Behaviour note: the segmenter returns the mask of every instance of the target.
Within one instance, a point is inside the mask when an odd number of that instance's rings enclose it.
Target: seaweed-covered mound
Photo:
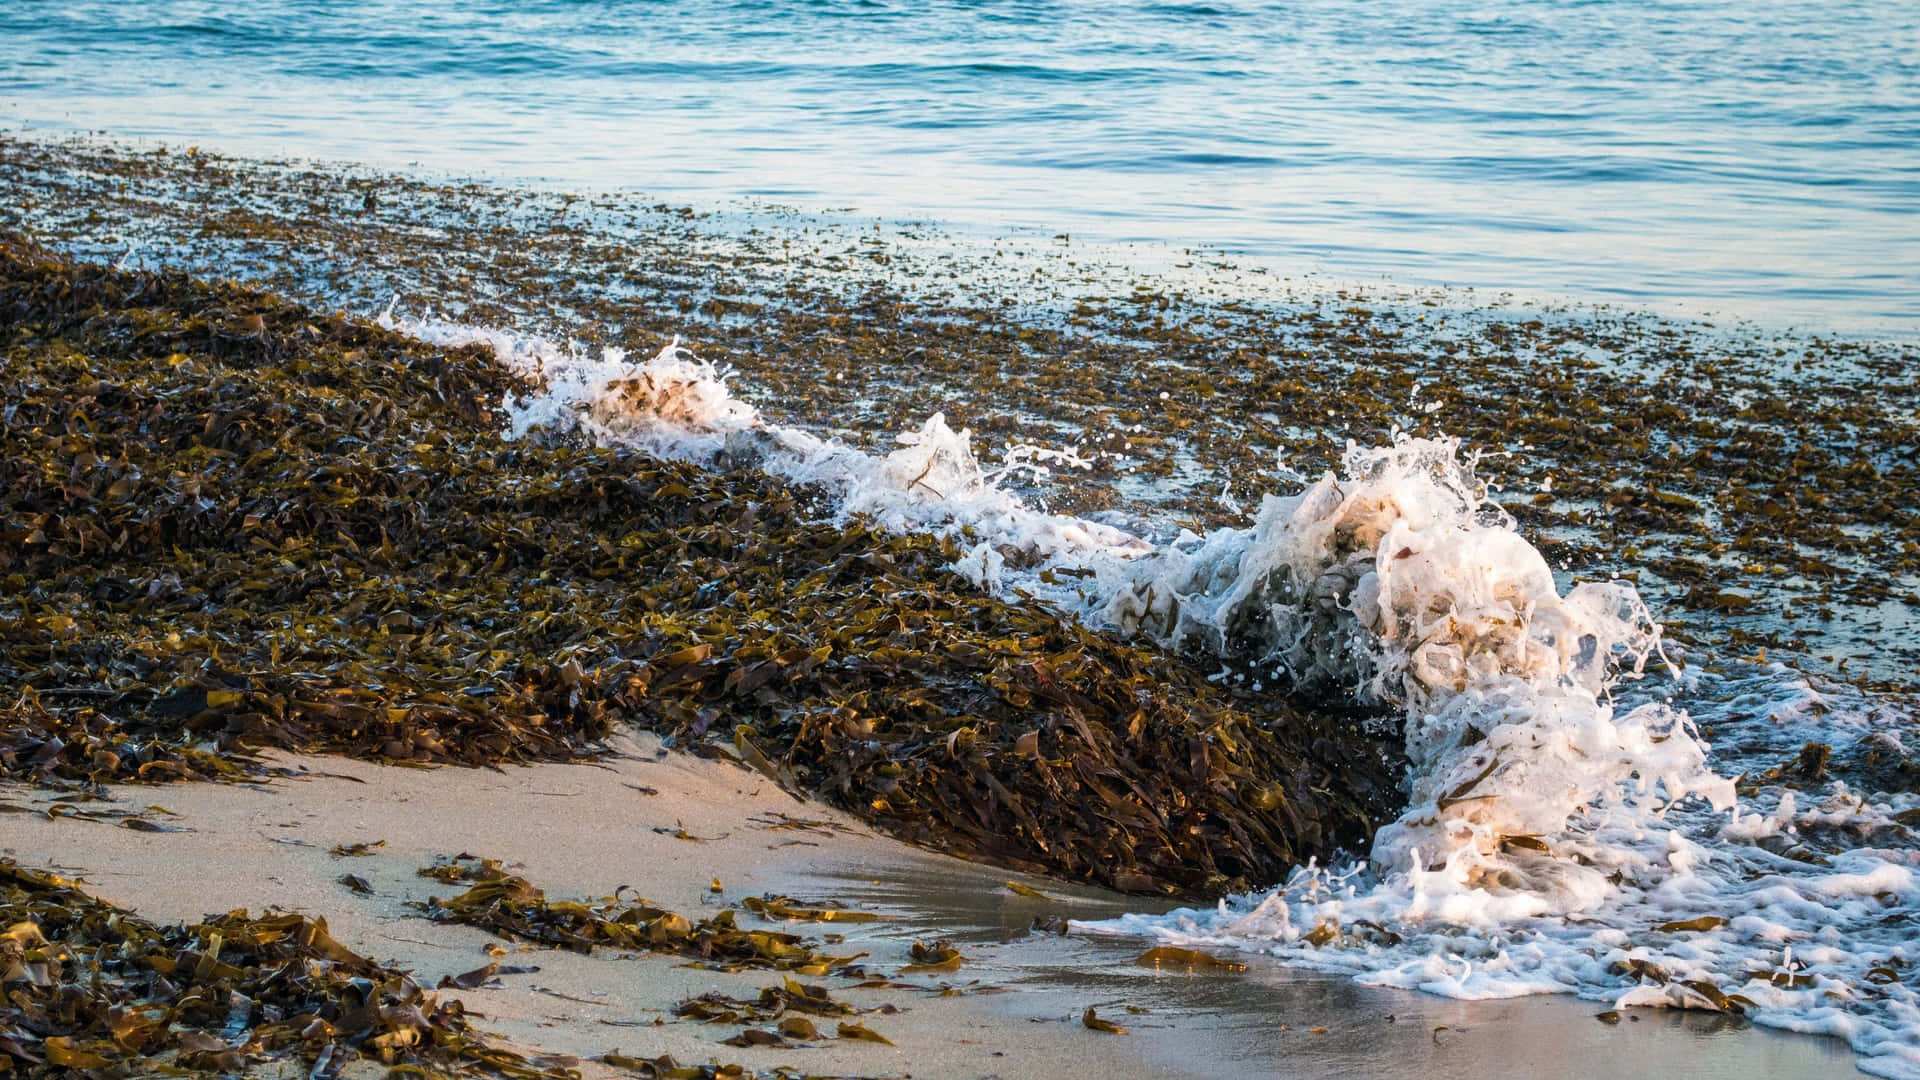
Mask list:
[[[230,1075],[263,1060],[294,1056],[313,1063],[310,1075],[329,1078],[353,1057],[462,1066],[501,1075],[531,1077],[558,1075],[475,1038],[460,1002],[436,998],[404,971],[384,967],[343,947],[328,934],[325,921],[291,913],[253,918],[240,910],[190,926],[157,926],[88,895],[67,879],[0,861],[0,977],[10,992],[0,1003],[0,1073],[33,1077],[127,1075],[129,1065]]]
[[[714,473],[610,450],[507,442],[497,409],[513,380],[480,349],[441,349],[236,286],[71,264],[16,236],[0,238],[0,774],[55,785],[249,774],[253,747],[319,750],[404,762],[474,764],[583,757],[618,724],[638,725],[735,755],[797,792],[820,795],[919,843],[1132,890],[1207,894],[1279,879],[1297,861],[1364,839],[1391,807],[1396,762],[1349,718],[1234,697],[1179,661],[1102,637],[1049,610],[986,597],[943,568],[958,557],[949,544],[819,521],[802,493],[755,472]]]

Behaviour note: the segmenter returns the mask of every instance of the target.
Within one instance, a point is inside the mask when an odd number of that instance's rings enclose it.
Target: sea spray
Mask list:
[[[750,404],[732,396],[725,369],[695,357],[675,341],[644,362],[630,362],[622,349],[606,349],[596,355],[536,338],[441,321],[401,319],[387,312],[380,323],[441,345],[485,343],[507,367],[537,383],[540,392],[504,401],[514,437],[578,437],[705,464],[749,464],[797,483],[825,488],[834,498],[833,511],[843,516],[861,515],[894,532],[922,532],[1028,552],[1038,559],[1079,566],[1111,558],[1125,561],[1151,552],[1149,543],[1116,527],[1035,509],[999,482],[1010,474],[1038,474],[1049,461],[1079,468],[1087,462],[1072,451],[1022,445],[1010,447],[1000,470],[983,469],[973,452],[969,430],[954,431],[939,413],[898,438],[899,448],[881,457],[796,428],[766,422]]]
[[[1662,699],[1614,694],[1659,654],[1659,629],[1634,589],[1622,582],[1583,583],[1560,595],[1550,568],[1503,511],[1485,503],[1451,440],[1402,439],[1390,448],[1349,448],[1341,475],[1327,474],[1296,496],[1267,498],[1253,527],[1187,538],[1121,570],[1105,613],[1114,624],[1277,669],[1300,687],[1398,707],[1409,753],[1408,809],[1378,832],[1367,864],[1303,868],[1275,891],[1226,899],[1215,910],[1118,919],[1082,929],[1155,935],[1178,945],[1243,948],[1356,974],[1364,981],[1473,999],[1565,991],[1613,1003],[1735,1011],[1776,1027],[1844,1036],[1866,1056],[1863,1067],[1886,1076],[1920,1076],[1920,1005],[1909,933],[1920,903],[1916,852],[1893,815],[1914,803],[1864,800],[1839,784],[1816,810],[1797,811],[1793,792],[1770,791],[1771,808],[1737,814],[1733,780],[1715,774],[1694,720]],[[1705,702],[1745,702],[1751,723],[1804,723],[1815,695],[1802,678],[1779,666],[1736,693],[1701,693]],[[1811,848],[1794,838],[1822,831],[1845,840]],[[1696,668],[1679,681],[1703,688]]]
[[[727,389],[722,371],[669,346],[644,364],[441,322],[399,325],[438,343],[489,342],[506,365],[542,381],[545,392],[508,403],[516,434],[559,433],[711,463],[746,462],[831,491],[841,514],[864,513],[887,529],[937,532],[966,545],[956,569],[993,591],[1015,576],[1019,587],[1097,622],[1273,674],[1277,683],[1398,708],[1411,758],[1408,811],[1378,833],[1370,860],[1336,868],[1304,867],[1272,892],[1226,898],[1214,909],[1128,917],[1082,928],[1260,951],[1378,983],[1468,998],[1565,991],[1614,1003],[1724,1009],[1777,1027],[1845,1036],[1880,1075],[1920,1077],[1920,948],[1907,942],[1920,892],[1912,846],[1838,845],[1816,855],[1790,840],[1798,830],[1847,828],[1856,837],[1884,836],[1914,809],[1911,797],[1869,801],[1839,787],[1810,811],[1770,788],[1748,814],[1732,812],[1733,784],[1708,768],[1708,750],[1689,716],[1623,682],[1658,655],[1658,626],[1626,583],[1582,583],[1561,594],[1544,559],[1483,496],[1451,440],[1401,439],[1388,448],[1349,448],[1341,475],[1325,475],[1295,496],[1266,496],[1254,525],[1154,545],[1115,528],[1036,510],[995,482],[974,457],[968,435],[935,416],[883,458],[762,419]],[[1761,679],[1767,716],[1793,715],[1808,688]],[[1092,573],[1092,583],[1049,585],[1041,572],[1064,566]],[[1693,668],[1677,682],[1698,688],[1705,677]]]
[[[1588,865],[1601,856],[1581,839],[1590,816],[1628,803],[1658,804],[1700,794],[1723,809],[1733,803],[1732,784],[1706,769],[1706,754],[1685,716],[1653,703],[1620,713],[1605,698],[1617,672],[1638,673],[1658,645],[1659,629],[1629,584],[1583,583],[1561,596],[1550,568],[1502,510],[1485,502],[1453,440],[1402,438],[1389,448],[1348,447],[1341,476],[1327,473],[1296,496],[1267,496],[1251,529],[1217,531],[1189,550],[1177,545],[1131,566],[1103,612],[1113,626],[1146,631],[1176,647],[1203,648],[1264,668],[1302,690],[1394,706],[1401,714],[1410,762],[1408,811],[1377,836],[1372,859],[1383,871],[1445,871],[1456,888],[1503,887],[1529,894],[1529,902],[1564,912],[1591,908],[1609,892]],[[1539,853],[1557,856],[1543,876]]]

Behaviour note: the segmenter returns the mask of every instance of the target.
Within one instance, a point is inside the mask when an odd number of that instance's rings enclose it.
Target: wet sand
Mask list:
[[[1061,1075],[1455,1077],[1664,1075],[1735,1080],[1816,1075],[1849,1068],[1854,1056],[1837,1040],[1788,1037],[1712,1016],[1645,1010],[1613,1027],[1594,1019],[1605,1005],[1554,997],[1467,1002],[1370,987],[1248,956],[1246,973],[1152,970],[1132,962],[1150,944],[1135,938],[1030,931],[1036,916],[1095,920],[1150,906],[1140,898],[1020,876],[1051,900],[1021,896],[1005,886],[1011,875],[892,842],[838,811],[797,800],[746,768],[665,751],[644,735],[600,765],[542,765],[493,770],[395,768],[336,758],[274,755],[303,778],[245,785],[187,783],[111,789],[120,806],[163,806],[172,816],[148,815],[188,831],[150,833],[67,817],[7,813],[0,854],[81,878],[92,892],[155,921],[186,921],[233,908],[281,908],[325,917],[335,936],[356,951],[412,969],[429,983],[485,965],[492,936],[472,927],[432,922],[406,904],[457,891],[414,873],[437,858],[464,853],[499,859],[557,899],[634,894],[687,914],[708,914],[763,893],[834,902],[893,917],[883,923],[782,925],[805,935],[845,933],[835,952],[868,951],[873,971],[899,972],[914,941],[953,940],[967,958],[956,973],[899,975],[926,990],[828,988],[869,1012],[859,1018],[898,1046],[831,1040],[801,1050],[722,1047],[739,1028],[674,1019],[674,1003],[713,990],[749,997],[779,977],[769,972],[718,973],[684,966],[673,956],[589,955],[510,945],[501,962],[540,970],[502,977],[502,987],[448,992],[482,1015],[481,1028],[528,1052],[577,1056],[586,1075],[625,1075],[590,1059],[609,1052],[858,1075],[1056,1077]],[[5,783],[0,803],[44,808],[51,793]],[[1125,1037],[1088,1030],[1080,1021],[1088,1006],[1131,1030]],[[333,857],[333,846],[380,842],[370,857]],[[363,877],[374,893],[357,896],[338,880],[347,873]]]

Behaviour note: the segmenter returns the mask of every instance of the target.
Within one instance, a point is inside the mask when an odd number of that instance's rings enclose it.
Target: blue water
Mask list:
[[[710,205],[741,197],[989,230],[1039,229],[1091,240],[1210,247],[1293,274],[1503,289],[1738,315],[1766,323],[1904,335],[1920,330],[1920,4],[1673,0],[1358,3],[1353,0],[1168,4],[1118,0],[1037,3],[558,0],[456,6],[412,0],[111,3],[101,0],[10,0],[0,7],[0,126],[31,131],[92,129],[252,154],[321,158],[595,189],[621,188]]]

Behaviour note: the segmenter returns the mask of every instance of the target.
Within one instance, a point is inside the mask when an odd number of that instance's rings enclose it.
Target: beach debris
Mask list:
[[[735,1046],[788,1046],[788,1040],[805,1041],[821,1038],[819,1028],[809,1016],[829,1017],[850,1016],[858,1011],[850,1004],[833,1000],[825,988],[788,979],[781,985],[764,987],[757,999],[743,999],[713,991],[678,1003],[672,1011],[677,1018],[716,1024],[744,1024],[749,1026],[722,1044]],[[837,1038],[894,1044],[856,1020],[838,1022]],[[775,1024],[773,1030],[750,1025]]]
[[[160,823],[137,817],[128,817],[121,821],[122,827],[135,831],[158,833],[169,833],[194,831],[190,827]]]
[[[769,1070],[757,1071],[735,1064],[716,1061],[694,1065],[683,1065],[669,1054],[649,1059],[625,1054],[615,1049],[593,1059],[602,1064],[628,1071],[646,1080],[810,1080],[812,1075],[786,1066],[779,1066]],[[860,1080],[855,1077],[841,1077],[836,1080]],[[736,1045],[757,1045],[744,1042]],[[871,1080],[884,1080],[876,1077]]]
[[[841,823],[823,819],[804,819],[776,811],[765,814],[757,815],[748,819],[766,830],[802,830],[818,832],[830,835],[837,833],[850,833],[856,831]]]
[[[786,1038],[778,1031],[754,1028],[743,1029],[738,1035],[721,1041],[723,1045],[740,1047],[755,1046],[788,1046]]]
[[[1058,899],[1031,887],[1012,881],[1007,881],[1004,886],[1017,895],[1042,901],[1058,903]]]
[[[456,855],[438,858],[432,866],[417,868],[416,876],[431,878],[447,884],[500,880],[510,876],[500,860],[483,858],[463,852]],[[622,885],[615,893],[616,900],[621,892],[632,887]]]
[[[931,946],[915,941],[911,947],[910,952],[913,962],[901,969],[902,974],[957,970],[964,959],[962,953],[948,941],[942,939]]]
[[[368,857],[378,853],[378,849],[385,846],[386,840],[371,842],[358,842],[351,844],[337,845],[328,852],[335,857]]]
[[[363,877],[353,874],[346,874],[337,879],[338,883],[344,885],[357,895],[371,895],[374,891],[370,883]]]
[[[738,998],[714,991],[679,1002],[672,1011],[677,1018],[716,1024],[749,1024],[738,1034],[722,1042],[729,1046],[780,1046],[822,1038],[818,1027],[810,1017],[849,1017],[858,1011],[849,1003],[834,1000],[824,987],[787,978],[782,984],[764,987],[756,999]],[[854,1020],[841,1022],[838,1037],[883,1042],[888,1041]],[[772,1024],[773,1028],[751,1026]]]
[[[1712,931],[1728,925],[1729,920],[1721,916],[1707,915],[1684,920],[1671,921],[1659,924],[1652,929],[1656,932],[1669,933],[1690,932],[1695,933]]]
[[[769,895],[762,897],[751,897],[741,900],[740,906],[769,920],[788,920],[855,923],[885,921],[899,917],[894,915],[800,902],[789,897]]]
[[[378,964],[346,948],[330,936],[324,919],[296,914],[253,917],[239,910],[192,925],[157,925],[98,900],[67,878],[0,860],[0,975],[10,994],[0,1005],[0,1071],[27,1077],[67,1076],[72,1070],[230,1072],[289,1058],[312,1062],[312,1075],[330,1075],[350,1060],[363,1058],[401,1067],[463,1068],[505,1077],[562,1079],[566,1074],[486,1043],[473,1032],[460,1001],[435,997],[407,972]]]
[[[1083,1026],[1091,1030],[1112,1034],[1124,1035],[1130,1034],[1129,1030],[1113,1022],[1098,1018],[1095,1007],[1089,1006],[1084,1012],[1081,1019]]]
[[[675,1017],[709,1023],[760,1023],[772,1021],[793,1012],[822,1016],[852,1015],[857,1011],[851,1004],[833,1000],[825,987],[788,980],[782,984],[764,987],[756,999],[741,999],[717,992],[711,992],[679,1002],[673,1009]]]
[[[507,939],[590,953],[596,948],[672,953],[720,970],[767,968],[810,975],[855,972],[864,953],[838,957],[812,950],[801,936],[739,928],[732,908],[695,920],[649,903],[548,901],[544,892],[522,877],[505,872],[497,860],[451,861],[420,869],[419,873],[445,882],[471,884],[468,890],[445,900],[437,897],[412,905],[430,918],[476,926]]]
[[[452,988],[469,990],[481,987],[496,981],[496,976],[501,972],[501,966],[496,962],[491,962],[481,967],[458,975],[443,976],[437,984],[437,988]]]
[[[678,824],[672,827],[654,827],[652,832],[671,836],[677,839],[693,842],[703,843],[715,840],[725,839],[728,834],[724,833],[713,837],[704,837],[693,834]]]
[[[838,1024],[836,1030],[837,1037],[844,1040],[856,1040],[876,1043],[888,1046],[897,1045],[888,1038],[857,1021],[843,1021]]]
[[[1158,946],[1148,950],[1135,959],[1135,963],[1145,966],[1164,967],[1208,968],[1234,972],[1248,971],[1248,964],[1222,959],[1201,951],[1167,946]]]
[[[787,1038],[802,1041],[818,1039],[821,1035],[813,1021],[804,1016],[788,1016],[779,1020],[778,1031]]]

